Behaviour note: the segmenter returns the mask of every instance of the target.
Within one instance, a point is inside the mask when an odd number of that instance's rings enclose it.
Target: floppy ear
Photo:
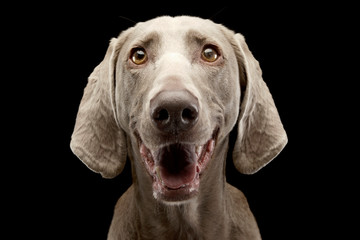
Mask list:
[[[238,171],[245,174],[250,174],[255,173],[277,156],[287,143],[287,137],[272,97],[267,86],[262,78],[262,73],[258,61],[254,58],[247,45],[244,38],[241,34],[234,34],[235,41],[233,44],[239,66],[240,74],[240,84],[242,92],[242,98],[238,123],[238,133],[233,152],[233,162]]]
[[[105,178],[112,178],[118,175],[122,171],[126,161],[127,152],[126,151],[126,137],[125,133],[118,124],[117,117],[115,113],[115,106],[114,85],[115,78],[114,74],[117,57],[120,46],[114,37],[110,43],[104,59],[94,70],[88,78],[88,83],[84,91],[83,97],[81,101],[77,116],[74,130],[72,136],[70,146],[74,154],[88,166],[92,170],[99,173]]]

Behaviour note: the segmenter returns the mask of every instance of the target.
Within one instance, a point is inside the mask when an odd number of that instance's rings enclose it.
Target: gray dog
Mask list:
[[[131,160],[133,183],[117,202],[107,239],[261,239],[257,224],[241,191],[226,183],[225,166],[231,130],[237,135],[232,154],[234,164],[238,171],[245,174],[253,174],[278,155],[288,141],[271,95],[263,79],[259,65],[247,47],[243,36],[209,20],[192,17],[160,17],[137,25],[121,33],[118,38],[112,38],[103,61],[97,66],[89,77],[79,109],[70,148],[89,168],[107,178],[113,178],[122,172],[128,155]]]

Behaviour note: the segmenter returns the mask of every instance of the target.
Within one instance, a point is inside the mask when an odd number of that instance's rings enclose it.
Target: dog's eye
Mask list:
[[[131,50],[130,58],[132,62],[138,65],[144,64],[147,60],[147,56],[146,52],[144,48],[139,47]]]
[[[205,46],[202,52],[202,54],[201,56],[203,60],[209,62],[213,62],[217,60],[219,56],[219,55],[218,51],[216,47],[211,45],[206,45],[208,46]]]

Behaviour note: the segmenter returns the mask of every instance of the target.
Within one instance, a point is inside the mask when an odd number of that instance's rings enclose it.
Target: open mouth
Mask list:
[[[218,130],[215,130],[211,138],[203,145],[198,146],[193,144],[177,143],[167,145],[153,151],[147,148],[139,137],[139,144],[140,154],[148,172],[153,177],[153,193],[155,198],[170,202],[183,201],[189,199],[198,193],[201,175],[211,159],[215,147]]]

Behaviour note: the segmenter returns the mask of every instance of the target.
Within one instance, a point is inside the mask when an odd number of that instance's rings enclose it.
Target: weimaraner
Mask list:
[[[112,38],[104,58],[89,77],[79,109],[71,142],[71,149],[89,168],[107,178],[113,178],[122,172],[128,155],[132,165],[133,185],[118,199],[107,239],[261,239],[257,224],[243,193],[226,182],[225,165],[229,143],[229,134],[233,131],[236,137],[232,150],[233,163],[238,171],[245,174],[253,174],[278,155],[287,142],[287,137],[270,92],[262,78],[262,73],[258,63],[249,50],[243,36],[209,20],[189,16],[173,17],[164,16],[141,23],[121,33],[118,38]]]

